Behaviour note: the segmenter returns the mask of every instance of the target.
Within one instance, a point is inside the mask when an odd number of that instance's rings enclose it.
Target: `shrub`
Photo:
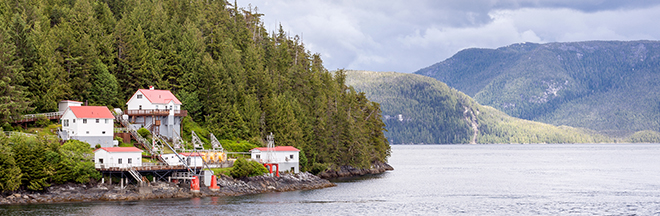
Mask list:
[[[233,152],[247,152],[252,149],[255,148],[260,147],[256,145],[246,141],[223,140],[219,140],[221,144],[226,150],[226,151]]]
[[[327,170],[328,169],[328,165],[324,163],[314,163],[311,168],[310,171],[312,174],[317,175],[317,174]]]
[[[45,127],[50,125],[50,121],[47,117],[43,115],[39,115],[37,118],[37,119],[34,124],[37,127]]]
[[[139,135],[146,139],[147,138],[151,135],[151,133],[148,129],[144,128],[141,128],[137,131]]]
[[[261,164],[255,161],[248,161],[242,158],[240,158],[235,161],[231,171],[230,172],[231,176],[235,178],[239,178],[257,176],[262,175],[268,172],[268,170]]]

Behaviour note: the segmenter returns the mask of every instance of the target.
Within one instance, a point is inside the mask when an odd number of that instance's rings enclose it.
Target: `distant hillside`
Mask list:
[[[630,134],[635,131],[648,130],[660,131],[660,41],[633,41],[629,42],[611,41],[592,41],[587,42],[536,44],[530,43],[516,44],[496,49],[469,49],[463,50],[446,60],[420,70],[414,73],[435,78],[469,95],[481,104],[490,106],[516,117],[558,125],[565,125],[588,128],[613,135]]]
[[[389,72],[353,71],[346,71],[346,84],[352,86],[356,91],[364,92],[368,99],[380,103],[384,121],[388,130],[385,134],[391,143],[398,144],[441,143],[439,144],[458,143],[577,143],[612,142],[610,139],[587,130],[564,126],[560,127],[511,117],[491,107],[481,106],[468,96],[434,79],[419,75]]]

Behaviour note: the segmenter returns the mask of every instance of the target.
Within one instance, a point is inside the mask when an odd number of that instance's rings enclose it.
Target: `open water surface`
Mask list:
[[[660,215],[660,144],[576,144],[548,145],[440,145],[392,146],[392,156],[389,161],[396,170],[382,174],[336,181],[337,187],[315,190],[263,194],[235,197],[217,197],[119,202],[103,202],[1,206],[0,214],[25,215],[257,215],[486,215]]]

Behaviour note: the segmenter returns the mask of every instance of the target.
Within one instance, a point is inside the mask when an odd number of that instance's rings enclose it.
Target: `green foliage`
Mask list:
[[[21,59],[16,56],[16,46],[12,42],[12,38],[9,33],[10,31],[9,26],[5,25],[5,21],[0,21],[0,124],[4,124],[10,121],[10,118],[18,118],[20,113],[29,111],[28,105],[29,101],[24,92],[24,87],[19,85],[21,81],[20,71],[22,70]]]
[[[4,134],[0,134],[0,167],[3,169],[0,169],[0,192],[15,191],[20,185],[22,177],[20,167],[16,163],[14,159],[13,155],[9,146],[9,140]]]
[[[301,171],[307,171],[309,167],[308,166],[308,160],[303,150],[300,150],[299,155],[299,166]]]
[[[256,145],[246,141],[223,140],[219,140],[224,149],[229,152],[249,152],[250,149],[260,147]]]
[[[315,175],[324,171],[328,170],[328,164],[320,163],[315,163],[311,166],[310,171],[311,173]]]
[[[28,137],[14,136],[8,139],[0,134],[0,162],[3,168],[0,172],[2,191],[12,191],[18,189],[19,186],[25,189],[36,191],[41,191],[50,186],[50,182],[59,184],[67,182],[87,183],[92,179],[100,179],[101,175],[94,167],[93,158],[93,153],[88,143],[72,140],[65,142],[62,146],[55,140],[49,140],[44,137]]]
[[[87,183],[91,179],[100,179],[101,177],[100,173],[94,168],[93,155],[93,150],[90,148],[88,143],[75,140],[69,140],[60,147],[60,153],[61,157],[60,164],[60,168],[66,168],[57,170],[58,179],[57,177],[58,184],[69,181],[80,183]]]
[[[511,117],[491,107],[479,105],[468,96],[448,87],[439,81],[418,75],[397,73],[383,73],[363,71],[348,71],[347,81],[360,91],[364,91],[369,98],[380,103],[383,107],[384,113],[389,114],[389,118],[384,120],[387,125],[388,137],[398,143],[448,143],[470,143],[475,133],[471,127],[473,122],[477,127],[476,143],[589,143],[612,142],[612,139],[589,130],[563,126],[559,127],[541,123]],[[403,118],[397,118],[400,113]]]
[[[641,131],[637,132],[630,136],[627,140],[628,142],[641,143],[660,143],[660,132],[655,131],[645,130],[646,131]]]
[[[45,127],[49,125],[50,125],[50,120],[45,116],[40,115],[37,119],[34,124],[37,127]]]
[[[182,119],[182,138],[185,140],[190,142],[192,139],[192,132],[194,131],[200,139],[204,144],[210,144],[209,138],[209,134],[208,130],[201,126],[193,120],[194,119],[189,116],[187,116]]]
[[[228,7],[227,1],[186,1],[164,0],[146,1],[140,0],[127,2],[80,0],[68,2],[36,0],[13,2],[0,18],[0,101],[0,122],[3,126],[9,117],[31,112],[29,105],[33,106],[35,112],[56,112],[58,101],[64,99],[88,101],[92,104],[119,107],[138,89],[153,85],[157,88],[170,90],[179,97],[190,118],[184,119],[181,137],[190,141],[190,132],[194,130],[206,144],[210,132],[220,139],[245,140],[260,144],[271,131],[275,135],[276,145],[291,145],[305,150],[310,164],[315,162],[368,167],[373,161],[386,161],[389,154],[389,146],[383,134],[384,125],[380,118],[380,107],[346,86],[342,76],[335,76],[324,68],[320,56],[309,52],[298,36],[288,35],[283,28],[271,34],[264,27],[261,15],[252,8]]]
[[[231,176],[231,173],[232,167],[229,167],[225,168],[211,168],[211,170],[215,173],[213,174],[219,177],[222,173],[222,175]]]
[[[35,138],[12,137],[10,141],[13,144],[12,149],[12,153],[16,162],[22,173],[21,180],[21,185],[25,186],[30,190],[41,191],[46,187],[50,186],[47,181],[52,170],[49,163],[47,163],[47,143],[44,142]]]
[[[137,130],[138,134],[144,138],[146,138],[151,137],[151,133],[148,129],[144,128],[141,128]]]
[[[582,42],[539,44],[528,43],[511,45],[495,49],[468,49],[460,51],[449,59],[420,70],[415,73],[432,77],[471,96],[481,104],[493,107],[515,117],[557,125],[588,128],[609,135],[617,136],[643,130],[660,131],[660,106],[657,102],[660,95],[660,75],[657,71],[660,60],[654,57],[660,54],[657,41],[590,41]]]
[[[234,163],[234,164],[230,172],[231,176],[235,178],[239,178],[257,176],[264,175],[262,174],[268,173],[268,170],[261,164],[255,161],[248,161],[242,158],[238,158]]]

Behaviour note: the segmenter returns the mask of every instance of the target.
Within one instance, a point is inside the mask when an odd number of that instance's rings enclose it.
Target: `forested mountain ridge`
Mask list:
[[[588,41],[582,42],[537,44],[531,43],[515,44],[495,49],[467,49],[459,52],[450,58],[418,71],[414,73],[434,78],[473,97],[480,104],[491,106],[512,116],[557,125],[565,125],[587,128],[614,135],[627,134],[642,130],[660,131],[660,41]]]
[[[347,71],[346,82],[357,91],[362,92],[371,100],[380,103],[387,130],[385,134],[392,143],[399,144],[422,144],[491,143],[588,143],[613,142],[614,140],[589,130],[564,126],[559,127],[541,123],[511,117],[491,107],[480,105],[468,96],[432,78],[420,75],[390,72],[352,71]],[[651,134],[650,137],[656,137],[658,134]]]
[[[320,55],[308,52],[298,36],[287,35],[281,27],[277,32],[268,32],[263,26],[261,15],[254,8],[242,8],[222,0],[192,1],[158,0],[153,1],[137,0],[118,1],[114,0],[38,0],[30,1],[0,0],[0,126],[10,130],[9,119],[21,114],[57,111],[57,101],[66,99],[86,101],[90,104],[121,108],[137,89],[152,85],[159,89],[171,90],[182,102],[190,117],[221,139],[246,140],[259,144],[270,131],[275,135],[275,145],[291,145],[303,150],[301,154],[301,166],[351,165],[357,167],[368,167],[375,161],[385,162],[390,152],[388,143],[383,135],[384,125],[381,119],[379,106],[345,85],[343,73],[332,74],[323,67]]]

